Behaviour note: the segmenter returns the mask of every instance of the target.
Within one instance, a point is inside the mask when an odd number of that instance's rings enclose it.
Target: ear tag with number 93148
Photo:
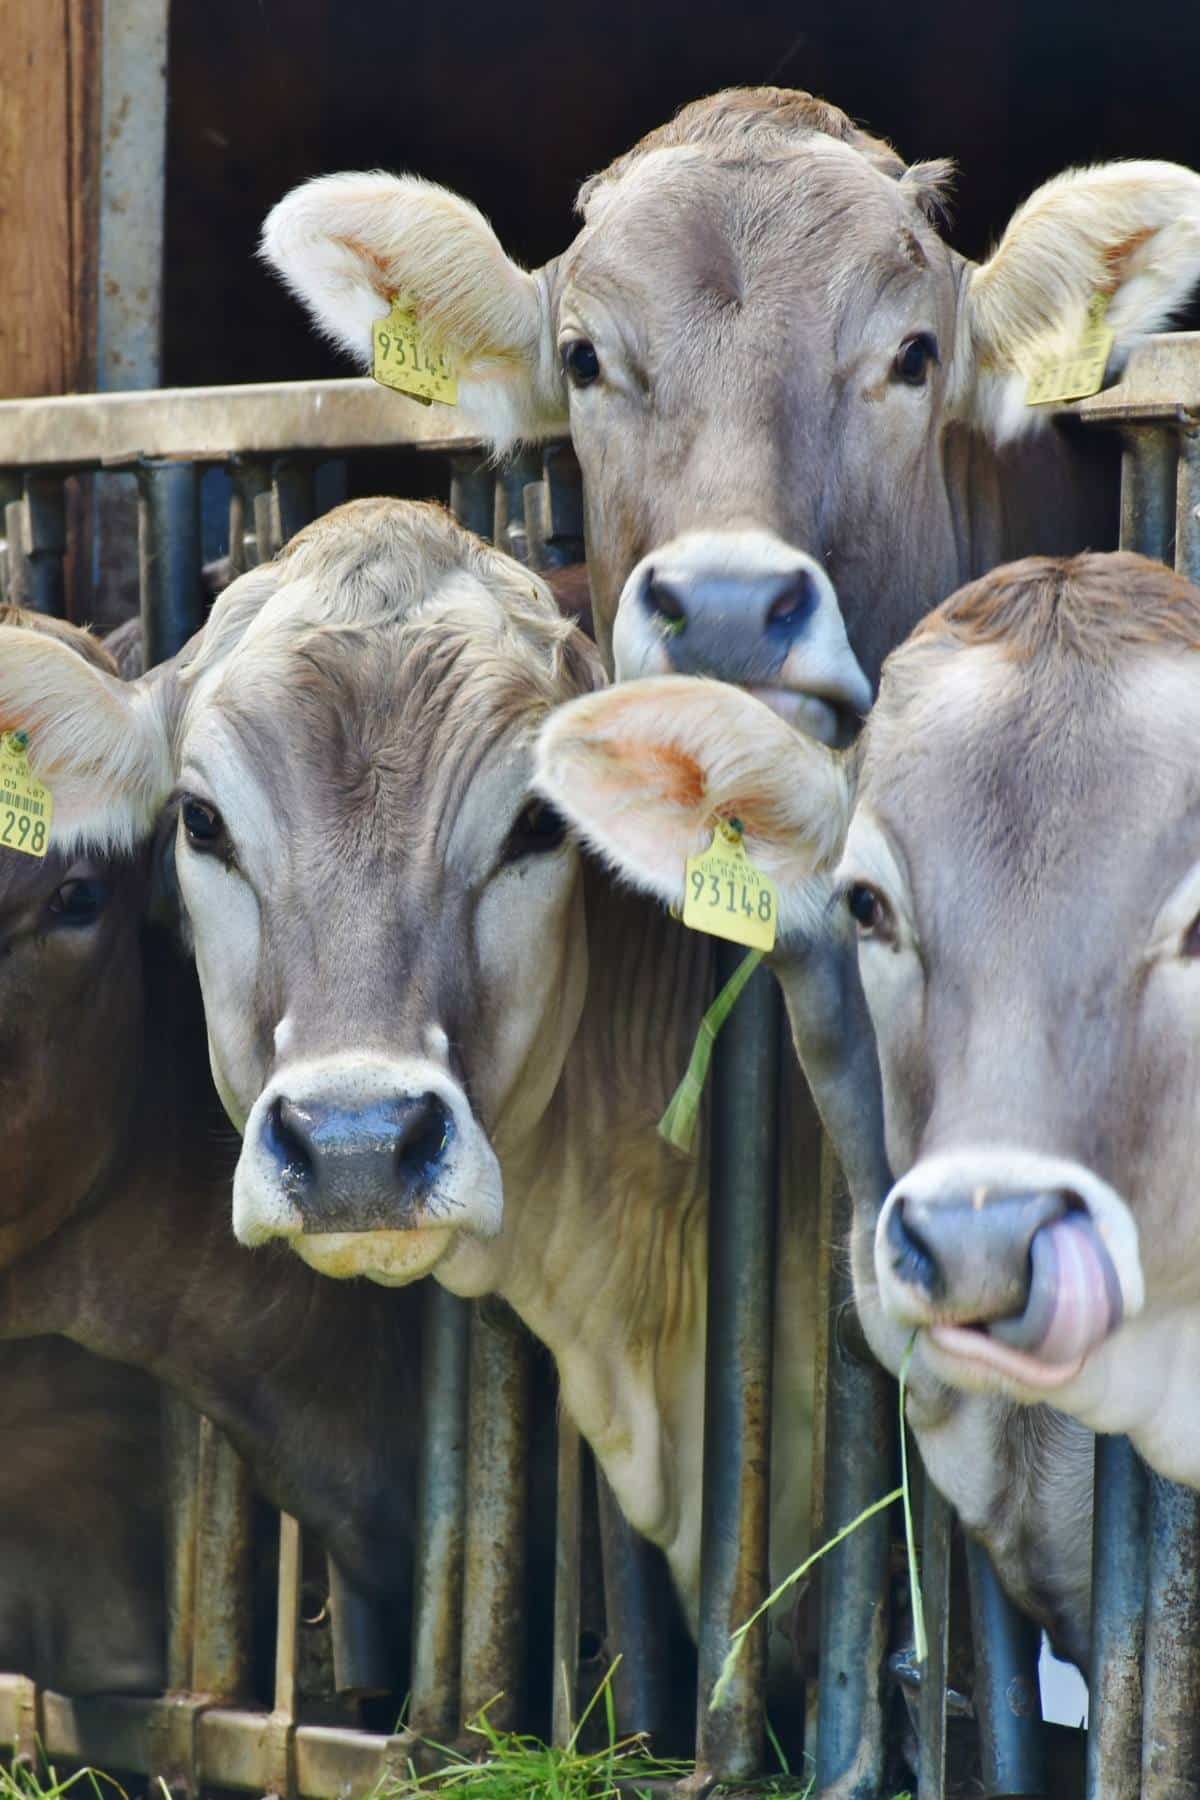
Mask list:
[[[23,732],[0,733],[0,847],[20,851],[41,859],[48,851],[53,809],[51,791],[32,776],[28,767],[27,738]]]
[[[682,919],[685,926],[768,953],[774,947],[778,922],[778,891],[774,883],[753,864],[745,850],[741,826],[735,821],[717,820],[710,847],[687,861]]]
[[[373,327],[373,376],[376,382],[412,397],[426,405],[435,401],[456,406],[458,399],[458,382],[448,355],[432,346],[421,333],[415,314],[395,299],[390,314],[375,321]]]

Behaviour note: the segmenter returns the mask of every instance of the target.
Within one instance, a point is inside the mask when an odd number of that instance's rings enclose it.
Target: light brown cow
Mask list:
[[[1140,334],[1160,329],[1200,276],[1200,176],[1168,163],[1130,162],[1072,171],[1044,185],[1015,213],[994,256],[976,266],[948,247],[937,225],[949,165],[905,163],[836,108],[799,91],[736,89],[691,104],[581,189],[581,229],[563,254],[532,274],[519,269],[469,202],[413,175],[343,174],[315,179],[287,196],[265,221],[263,253],[337,344],[369,366],[373,327],[397,294],[458,370],[460,418],[497,447],[569,429],[584,473],[588,545],[598,642],[620,678],[677,669],[747,684],[824,741],[837,741],[865,708],[884,656],[951,589],[1009,557],[1111,543],[1114,498],[1090,447],[1023,403],[1031,372],[1078,347],[1090,303],[1099,298],[1115,335],[1113,369]]]
[[[980,1062],[969,1068],[957,1035],[935,1039],[946,1069],[933,1068],[929,1044],[943,1010],[968,1003],[975,973],[1009,997],[1028,991],[1010,964],[994,961],[997,920],[1012,927],[1012,946],[1033,946],[1020,918],[1010,852],[1028,842],[1033,869],[1050,863],[1046,845],[1069,824],[1055,784],[1055,743],[1078,736],[1081,747],[1113,732],[1113,709],[1090,705],[1085,728],[1064,693],[1045,683],[1045,706],[1025,717],[1029,663],[1015,665],[994,701],[997,655],[955,651],[959,615],[953,602],[887,664],[861,767],[794,732],[761,704],[727,685],[670,677],[607,691],[560,708],[539,742],[536,783],[624,877],[667,903],[683,898],[686,860],[707,846],[716,818],[739,818],[749,854],[781,889],[782,936],[772,961],[787,998],[797,1049],[831,1136],[846,1165],[855,1201],[854,1264],[858,1302],[868,1339],[895,1374],[926,1296],[893,1319],[880,1303],[872,1270],[876,1228],[891,1179],[878,1127],[883,1115],[874,1038],[852,962],[820,954],[853,932],[852,916],[868,916],[868,883],[915,884],[918,903],[893,898],[887,916],[904,919],[904,945],[878,928],[861,950],[887,1076],[888,1147],[902,1169],[912,1154],[907,1120],[947,1086],[957,1129],[970,1133],[974,1108],[962,1086],[978,1081],[984,1108],[1027,1066],[1045,1104],[1062,1106],[1063,1084],[1046,1078],[1027,1001],[1019,1053],[1003,1058],[1003,1083],[988,1044],[989,1007],[982,998],[977,1010]],[[987,1547],[1013,1597],[1050,1631],[1060,1651],[1086,1666],[1090,1617],[1091,1432],[1066,1412],[1013,1404],[1005,1391],[970,1395],[952,1386],[923,1349],[910,1375],[909,1417],[932,1477]],[[1046,925],[1059,932],[1056,1019],[1073,969],[1070,907]],[[1013,757],[1018,720],[1042,744],[1036,782]],[[1084,558],[1067,568],[1116,573],[1100,593],[1111,597],[1135,559]],[[814,1008],[813,962],[835,989]],[[962,1260],[985,1279],[996,1262],[994,1253]],[[1083,852],[1060,863],[1061,878],[1073,883]],[[1097,795],[1114,780],[1112,768],[1096,764]],[[994,807],[1010,801],[1014,812],[1002,831]],[[948,967],[938,956],[951,933],[954,953]],[[936,917],[927,914],[925,894],[936,895]]]
[[[207,627],[174,666],[131,686],[90,678],[79,661],[16,634],[0,634],[0,718],[16,713],[30,734],[30,755],[54,791],[65,838],[145,833],[169,789],[179,794],[178,874],[204,992],[213,1071],[244,1140],[232,1190],[234,1226],[244,1244],[283,1239],[316,1270],[401,1285],[429,1272],[458,1294],[502,1293],[556,1357],[564,1397],[634,1524],[665,1549],[694,1625],[698,1605],[707,1251],[705,1158],[682,1158],[657,1136],[657,1121],[682,1071],[712,984],[713,946],[586,867],[555,814],[530,793],[533,737],[556,706],[604,679],[593,648],[561,617],[541,582],[428,506],[376,500],[343,507],[300,534],[275,561],[241,578],[217,602]],[[808,1373],[815,1272],[804,1192],[791,1184],[779,1274],[774,1558],[781,1573],[796,1562],[808,1531]]]

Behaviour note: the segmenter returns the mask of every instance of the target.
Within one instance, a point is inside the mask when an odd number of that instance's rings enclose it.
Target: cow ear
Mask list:
[[[1138,338],[1161,329],[1188,300],[1200,277],[1200,175],[1179,165],[1150,161],[1118,163],[1065,172],[1036,191],[1013,216],[993,257],[972,271],[966,297],[968,341],[962,367],[971,391],[966,407],[995,440],[1004,441],[1047,421],[1051,408],[1025,405],[1030,374],[1047,361],[1067,360],[1079,351],[1092,303],[1099,297],[1108,304],[1106,323],[1116,337],[1108,373],[1119,367]]]
[[[29,772],[50,790],[53,806],[50,847],[67,852],[86,847],[108,854],[126,853],[148,837],[172,785],[169,716],[174,685],[172,666],[167,664],[134,682],[126,682],[94,665],[63,642],[14,626],[0,626],[0,731],[21,731],[27,736]]]
[[[621,684],[558,708],[542,730],[536,754],[535,785],[576,828],[582,838],[639,888],[673,904],[683,899],[686,860],[709,846],[717,817],[735,817],[742,823],[747,854],[780,888],[783,926],[804,920],[813,876],[832,867],[841,851],[850,809],[850,783],[840,756],[796,732],[761,702],[731,685],[672,675]]]
[[[458,377],[459,417],[500,450],[520,438],[538,438],[566,427],[566,396],[557,358],[551,314],[549,269],[531,275],[509,258],[485,217],[464,198],[426,180],[374,172],[320,176],[293,190],[271,211],[264,225],[259,253],[307,308],[319,329],[367,369],[371,366],[373,326],[398,296],[415,315],[431,346],[448,354]]]

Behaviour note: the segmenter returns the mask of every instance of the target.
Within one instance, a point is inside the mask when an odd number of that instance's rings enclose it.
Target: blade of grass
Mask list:
[[[918,1337],[914,1330],[903,1356],[899,1373],[899,1422],[901,1457],[903,1507],[910,1592],[914,1632],[914,1653],[918,1665],[923,1665],[927,1655],[927,1644],[922,1593],[916,1547],[909,1472],[906,1415],[907,1380]]]

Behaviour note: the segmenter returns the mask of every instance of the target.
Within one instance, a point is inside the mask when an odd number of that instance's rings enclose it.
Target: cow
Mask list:
[[[1106,451],[1025,402],[1031,376],[1080,347],[1091,305],[1106,308],[1114,371],[1138,336],[1160,329],[1200,277],[1200,175],[1169,163],[1132,161],[1070,171],[1041,186],[1014,214],[993,255],[976,265],[949,248],[938,223],[952,169],[944,162],[910,164],[832,105],[802,91],[734,88],[691,104],[581,187],[579,231],[565,252],[531,274],[518,267],[469,201],[417,176],[351,172],[315,178],[286,195],[265,221],[261,252],[336,345],[370,368],[374,325],[398,298],[415,320],[425,355],[444,351],[458,376],[458,418],[496,449],[569,430],[584,475],[587,546],[599,646],[619,678],[671,671],[712,675],[747,686],[825,742],[844,741],[869,703],[883,658],[929,608],[962,583],[1010,557],[1108,546],[1116,510]]]
[[[557,815],[530,792],[533,736],[554,708],[605,679],[595,651],[532,573],[472,537],[436,506],[375,499],[343,506],[297,535],[275,560],[242,576],[217,601],[205,629],[173,664],[129,685],[102,678],[54,646],[0,632],[0,713],[27,732],[32,763],[53,791],[62,840],[140,841],[169,793],[178,805],[176,871],[203,992],[215,1084],[243,1140],[232,1185],[232,1226],[244,1246],[290,1245],[298,1273],[369,1277],[375,1288],[325,1282],[353,1314],[428,1274],[459,1295],[501,1294],[555,1357],[565,1406],[591,1444],[628,1518],[665,1551],[693,1629],[698,1621],[707,1243],[707,1158],[680,1156],[656,1132],[710,995],[715,940],[699,937],[584,864]],[[779,1265],[773,1554],[781,1574],[799,1558],[808,1530],[811,1339],[815,1322],[815,1208],[789,1183]],[[346,1352],[363,1384],[394,1381],[394,1358]],[[242,1252],[266,1299],[282,1270]],[[298,1376],[342,1388],[338,1358],[324,1378],[308,1358]]]
[[[72,1696],[158,1693],[164,1678],[163,1493],[158,1385],[146,1374],[89,1354],[62,1339],[43,1337],[0,1345],[0,1667]]]
[[[1188,935],[1199,905],[1186,824],[1194,800],[1185,649],[1200,648],[1200,591],[1138,556],[1085,556],[1022,561],[968,587],[935,612],[886,663],[879,697],[859,747],[841,754],[796,733],[757,700],[726,684],[672,676],[610,689],[560,708],[540,736],[534,784],[620,876],[669,905],[684,898],[686,861],[708,846],[716,819],[738,819],[751,860],[780,887],[781,935],[774,956],[799,1055],[854,1192],[852,1259],[857,1305],[870,1346],[894,1374],[917,1331],[907,1414],[931,1477],[987,1549],[1012,1597],[1049,1632],[1058,1652],[1088,1667],[1093,1432],[1127,1430],[1153,1465],[1180,1479],[1200,1480],[1188,1410],[1187,1214],[1176,1199],[1189,1157]],[[824,1016],[845,1021],[836,1042],[814,1027],[809,969],[816,944],[856,937],[861,980],[848,978]]]
[[[406,1627],[420,1402],[417,1298],[327,1284],[294,1258],[248,1253],[229,1234],[229,1199],[237,1148],[208,1073],[204,1019],[194,972],[165,930],[148,922],[150,841],[117,814],[79,826],[66,788],[56,794],[49,849],[43,859],[0,847],[0,1097],[6,1127],[0,1147],[0,1340],[53,1333],[157,1377],[223,1428],[246,1459],[260,1492],[297,1517],[333,1554],[353,1588],[388,1601],[401,1635]],[[100,719],[113,725],[129,700],[154,712],[163,681],[160,670],[127,687],[100,643],[78,629],[9,609],[2,614],[0,733],[14,728],[36,690],[41,657],[60,661],[100,702]],[[76,743],[84,720],[68,709],[57,712],[58,728]],[[83,771],[80,795],[98,795],[96,774]]]

